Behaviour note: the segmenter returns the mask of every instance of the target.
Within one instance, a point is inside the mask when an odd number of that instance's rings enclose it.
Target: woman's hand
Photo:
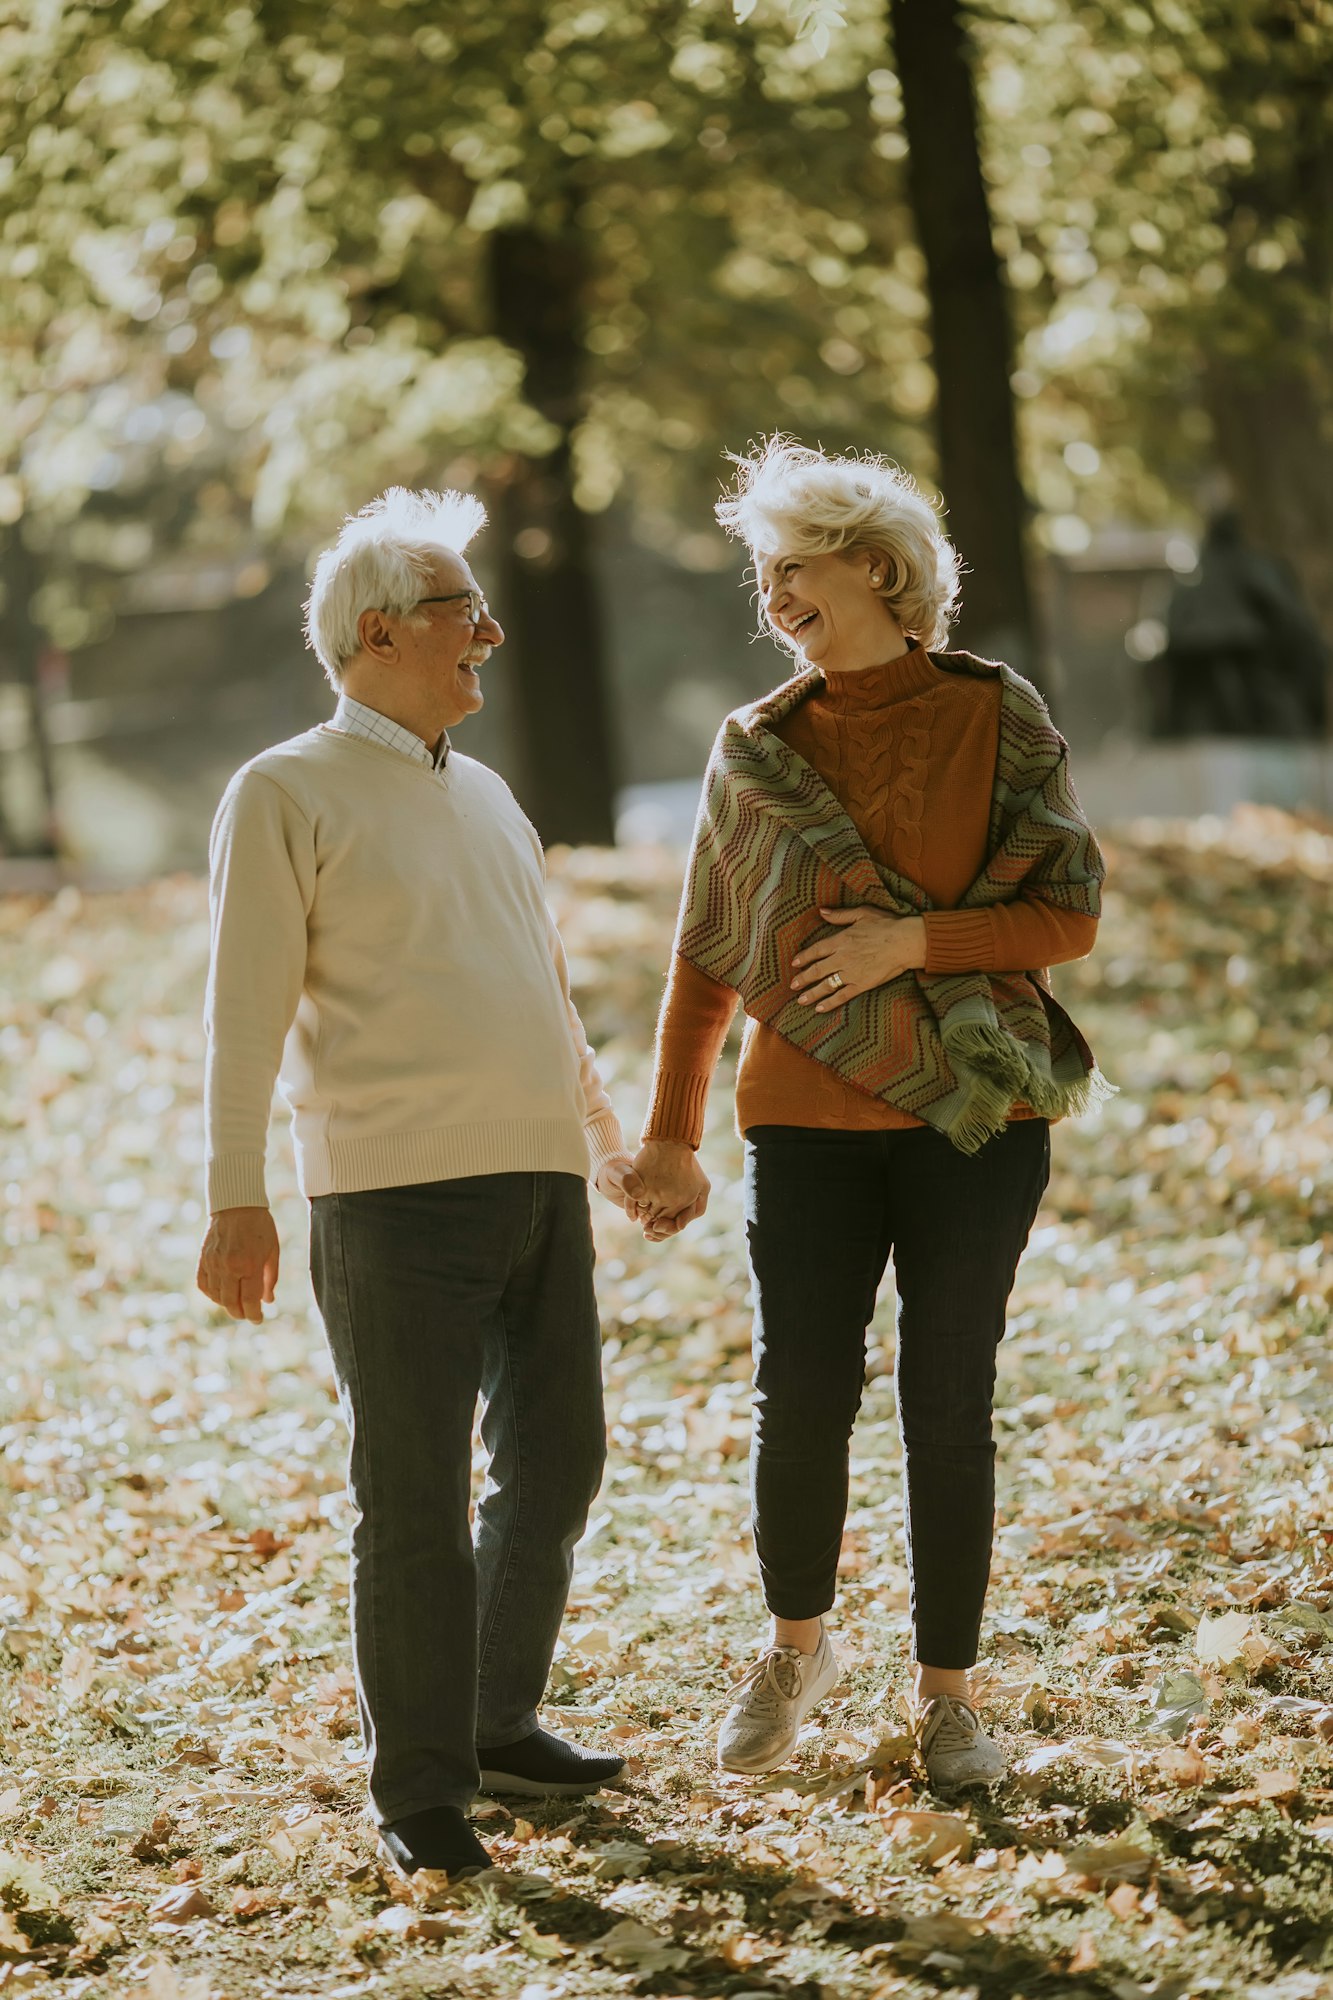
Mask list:
[[[926,929],[921,917],[896,918],[864,905],[853,909],[820,909],[821,918],[840,927],[840,935],[815,942],[793,958],[792,989],[801,1004],[821,1012],[836,1011],[853,998],[914,969],[923,969],[926,959]]]
[[[659,1140],[646,1142],[632,1163],[643,1193],[639,1197],[640,1211],[648,1211],[643,1230],[648,1240],[658,1241],[678,1232],[705,1212],[711,1185],[693,1149],[682,1142]]]

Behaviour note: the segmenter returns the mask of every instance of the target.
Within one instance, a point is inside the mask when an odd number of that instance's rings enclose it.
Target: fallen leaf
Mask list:
[[[1292,1800],[1299,1796],[1302,1788],[1300,1775],[1294,1770],[1272,1770],[1259,1773],[1255,1780],[1254,1790],[1259,1797],[1280,1801]]]
[[[1199,1752],[1193,1748],[1172,1746],[1159,1752],[1154,1761],[1154,1769],[1169,1782],[1182,1787],[1199,1787],[1209,1782],[1212,1774],[1209,1766]]]
[[[152,1921],[172,1924],[186,1924],[215,1914],[214,1906],[207,1894],[197,1883],[189,1883],[166,1893],[150,1906],[148,1913]]]
[[[1254,1635],[1253,1621],[1241,1611],[1229,1611],[1219,1615],[1207,1614],[1201,1619],[1195,1634],[1196,1655],[1202,1664],[1217,1667],[1236,1665],[1242,1661],[1246,1644]]]
[[[1187,1672],[1165,1674],[1155,1687],[1152,1702],[1153,1726],[1162,1733],[1174,1738],[1183,1737],[1194,1718],[1208,1712],[1210,1705],[1208,1693],[1198,1677]]]
[[[769,1955],[769,1949],[760,1939],[748,1934],[729,1938],[722,1944],[720,1954],[727,1965],[733,1970],[744,1970]]]
[[[925,1811],[895,1810],[886,1815],[884,1823],[885,1836],[893,1846],[911,1847],[925,1862],[938,1863],[952,1857],[967,1861],[972,1852],[974,1829],[970,1821],[959,1816]]]
[[[140,1982],[124,1990],[124,2000],[212,2000],[212,1986],[207,1974],[190,1974],[161,1957],[150,1960]]]
[[[241,1887],[234,1890],[230,1904],[230,1915],[238,1921],[246,1922],[269,1913],[281,1906],[282,1898],[277,1891],[269,1887]]]
[[[1280,1628],[1284,1635],[1304,1640],[1308,1643],[1317,1646],[1333,1639],[1333,1615],[1303,1602],[1293,1602],[1274,1613],[1270,1622]]]
[[[901,1944],[929,1951],[961,1952],[987,1933],[984,1921],[946,1911],[909,1917],[905,1921]]]
[[[910,1808],[916,1793],[912,1783],[893,1772],[870,1771],[866,1776],[865,1793],[867,1805],[870,1809],[882,1812],[892,1808]]]
[[[1061,1856],[1065,1873],[1094,1887],[1108,1883],[1142,1879],[1152,1865],[1153,1851],[1146,1841],[1127,1836],[1107,1841],[1078,1842],[1062,1850]]]
[[[458,1918],[419,1909],[409,1904],[395,1904],[380,1912],[373,1920],[372,1927],[376,1933],[399,1938],[405,1941],[440,1941],[457,1935],[464,1927]]]
[[[1072,1976],[1096,1970],[1099,1960],[1095,1940],[1092,1933],[1085,1931],[1080,1934],[1074,1951],[1065,1970]]]
[[[590,1949],[598,1956],[614,1964],[634,1968],[646,1974],[683,1969],[689,1962],[691,1954],[635,1920],[626,1918],[591,1944]]]
[[[298,1804],[271,1822],[265,1844],[280,1862],[290,1863],[303,1851],[326,1834],[336,1833],[339,1824],[334,1816],[319,1812],[306,1804]]]
[[[17,1923],[14,1915],[10,1910],[0,1907],[0,1953],[23,1956],[34,1949],[32,1941]]]
[[[633,1843],[610,1843],[595,1850],[593,1873],[598,1880],[633,1880],[646,1874],[651,1864],[651,1856],[646,1848]]]

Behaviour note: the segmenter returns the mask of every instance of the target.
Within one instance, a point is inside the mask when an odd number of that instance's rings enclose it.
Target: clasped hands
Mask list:
[[[677,1233],[705,1212],[711,1185],[692,1148],[684,1142],[658,1140],[646,1142],[632,1161],[626,1154],[604,1163],[594,1183],[600,1192],[642,1226],[646,1240],[658,1242]]]
[[[814,943],[793,957],[792,989],[801,1004],[821,1013],[837,1011],[859,995],[926,964],[926,929],[921,917],[897,918],[865,906],[852,909],[820,909],[824,921],[837,927],[837,935]],[[632,1161],[625,1155],[606,1163],[597,1177],[598,1190],[642,1225],[646,1239],[657,1242],[677,1233],[705,1212],[711,1186],[692,1148],[682,1141],[649,1140]]]

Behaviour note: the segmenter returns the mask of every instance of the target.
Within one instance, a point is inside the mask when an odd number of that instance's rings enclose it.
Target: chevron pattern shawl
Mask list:
[[[941,1130],[963,1153],[973,1153],[1003,1127],[1017,1101],[1046,1118],[1078,1113],[1114,1094],[1077,1027],[1050,994],[1044,973],[904,974],[825,1015],[800,1005],[790,991],[792,957],[814,939],[833,934],[818,909],[867,905],[902,918],[933,907],[918,885],[873,861],[849,817],[817,773],[776,735],[775,728],[823,679],[814,669],[727,718],[716,742],[704,785],[676,936],[676,950],[702,972],[739,992],[747,1013],[857,1087]],[[1103,859],[1069,781],[1066,747],[1035,688],[1008,667],[953,653],[931,657],[945,670],[1001,678],[1001,713],[985,867],[962,899],[961,908],[987,908],[1032,890],[1064,910],[1099,915]]]

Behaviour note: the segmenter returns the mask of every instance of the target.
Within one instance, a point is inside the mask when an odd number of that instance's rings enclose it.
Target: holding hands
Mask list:
[[[926,928],[921,917],[896,918],[867,906],[851,909],[820,909],[820,916],[828,923],[841,927],[838,935],[815,942],[793,958],[792,990],[801,1004],[821,1013],[839,1010],[846,1002],[911,970],[924,968],[926,960]]]
[[[655,1139],[643,1145],[634,1163],[646,1191],[645,1214],[641,1216],[646,1238],[657,1242],[677,1233],[705,1213],[711,1186],[692,1147],[682,1142]]]
[[[926,964],[926,929],[921,917],[897,918],[867,906],[850,909],[820,909],[824,922],[837,927],[835,935],[814,943],[793,958],[792,989],[800,1003],[822,1013],[838,1010],[855,997]],[[631,1162],[626,1154],[604,1164],[597,1177],[597,1189],[641,1225],[648,1241],[661,1241],[680,1232],[706,1211],[711,1186],[692,1147],[680,1140],[649,1139]]]
[[[681,1142],[649,1141],[633,1161],[623,1155],[605,1163],[596,1177],[598,1191],[642,1225],[646,1239],[657,1242],[677,1233],[704,1213],[711,1186],[691,1147]]]

